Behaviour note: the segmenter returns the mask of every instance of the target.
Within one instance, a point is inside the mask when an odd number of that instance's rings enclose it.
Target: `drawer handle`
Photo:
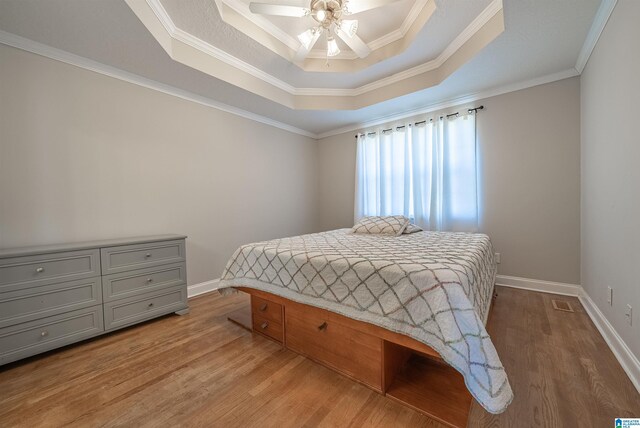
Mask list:
[[[260,327],[264,330],[265,329],[267,328],[269,324],[267,323],[269,322],[263,322]]]
[[[328,326],[327,322],[323,322],[320,326],[317,327],[319,331],[323,331],[326,330],[327,326]]]
[[[145,258],[149,258],[153,255],[150,253],[146,253],[145,256]]]
[[[147,281],[147,283],[149,283],[153,282],[153,278],[148,278]]]
[[[43,267],[39,267],[35,269],[36,273],[40,273],[44,272],[44,268]]]
[[[268,305],[265,303],[264,303],[260,306],[259,310],[260,308],[260,311],[264,311],[262,312],[266,311]]]
[[[49,331],[43,330],[40,335],[42,336],[40,337],[44,337],[48,336],[49,333],[47,332]]]
[[[154,303],[152,302],[148,304],[148,308],[152,308],[154,305]]]

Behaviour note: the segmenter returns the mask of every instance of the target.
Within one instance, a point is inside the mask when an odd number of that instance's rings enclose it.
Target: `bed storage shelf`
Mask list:
[[[473,396],[466,389],[462,375],[442,360],[437,352],[428,346],[409,337],[371,324],[355,320],[330,311],[295,302],[263,291],[242,287],[238,289],[251,295],[251,304],[245,308],[229,314],[229,320],[275,341],[290,349],[332,369],[388,397],[451,427],[466,427]]]
[[[386,396],[445,424],[456,427],[466,427],[472,401],[472,397],[466,388],[463,377],[452,367],[441,361],[412,352],[406,362],[402,365],[397,367],[398,371],[394,377],[393,381],[385,392]]]

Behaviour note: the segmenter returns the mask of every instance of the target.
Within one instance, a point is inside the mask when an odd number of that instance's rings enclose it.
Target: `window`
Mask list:
[[[476,230],[478,225],[478,207],[475,114],[437,119],[413,126],[409,124],[393,129],[362,134],[357,137],[356,193],[355,220],[368,215],[395,215],[402,214],[410,218],[421,227],[432,230]]]

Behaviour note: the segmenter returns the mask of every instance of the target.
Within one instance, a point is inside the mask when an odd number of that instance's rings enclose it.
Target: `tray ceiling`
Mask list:
[[[489,96],[577,75],[581,72],[593,44],[615,2],[595,0],[503,0],[505,31],[440,84],[356,110],[295,110],[173,60],[123,0],[1,0],[0,5],[0,43],[29,51],[184,98],[305,135],[324,136],[394,120],[402,116],[469,102]],[[414,43],[402,54],[355,73],[313,73],[304,71],[221,20],[213,21],[209,36],[218,43],[224,41],[226,50],[234,56],[296,87],[317,87],[346,88],[363,85],[398,72],[398,68],[418,66],[425,62],[420,53],[434,47],[435,52],[443,48],[432,34],[442,34],[442,45],[455,38],[456,18],[469,24],[490,3],[471,0],[435,0],[437,8],[420,34],[434,43]],[[211,14],[219,14],[213,0],[161,0],[179,26],[183,24],[172,9],[195,2],[208,2]]]
[[[461,1],[436,4],[435,0],[405,0],[358,14],[361,28],[368,28],[361,35],[372,51],[366,58],[360,58],[344,47],[345,56],[331,58],[328,68],[326,59],[308,58],[301,63],[295,61],[295,54],[300,43],[293,36],[307,25],[304,18],[265,17],[248,12],[249,0],[193,0],[187,3],[176,0],[124,0],[173,60],[293,109],[321,109],[354,110],[437,85],[479,52],[504,31],[502,0],[478,0],[471,3]],[[446,27],[441,20],[430,20],[437,9],[442,9],[440,16],[446,16]],[[246,51],[252,52],[251,59],[246,59]]]

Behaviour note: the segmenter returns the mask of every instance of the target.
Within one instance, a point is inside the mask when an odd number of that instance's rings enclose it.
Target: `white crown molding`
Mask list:
[[[213,108],[248,119],[290,132],[312,138],[317,138],[317,134],[244,110],[168,85],[113,67],[52,47],[0,30],[0,43],[68,64],[147,88]]]
[[[147,0],[147,3],[154,13],[158,18],[160,22],[169,34],[173,34],[177,29],[171,18],[164,7],[159,0]]]
[[[408,118],[421,114],[425,114],[471,102],[571,77],[578,75],[576,70],[572,69],[531,80],[453,98],[417,109],[401,112],[397,114],[381,117],[371,121],[358,123],[323,133],[318,134],[302,129],[244,110],[165,84],[128,72],[52,47],[0,30],[0,43],[114,78],[223,111],[280,129],[319,140],[332,136],[344,133]]]
[[[467,94],[451,98],[431,104],[426,105],[417,109],[408,110],[391,115],[383,116],[369,121],[356,123],[329,131],[317,134],[319,140],[348,132],[350,132],[403,120],[417,115],[426,114],[496,96],[529,88],[580,75],[574,68],[570,69],[529,80],[501,86],[486,90]]]
[[[387,45],[395,41],[405,37],[418,17],[420,13],[428,4],[428,0],[418,0],[413,5],[402,24],[399,30],[399,34],[390,33],[387,38],[384,36],[374,40],[370,44],[371,49],[378,49]],[[398,37],[395,39],[392,37]]]
[[[248,20],[274,37],[294,51],[300,47],[301,43],[296,39],[262,16],[251,12],[247,4],[237,0],[220,0]]]
[[[200,295],[214,291],[219,289],[219,278],[212,280],[203,282],[196,284],[191,285],[187,287],[187,294],[188,298],[192,298]]]
[[[409,117],[428,113],[527,88],[579,75],[584,66],[577,64],[575,68],[526,81],[459,96],[434,103],[415,109],[376,118],[369,121],[356,123],[326,132],[317,134],[250,112],[177,88],[63,51],[4,31],[0,31],[0,43],[11,46],[69,64],[181,98],[294,133],[317,139],[322,139],[344,133],[408,118]],[[592,51],[616,3],[616,0],[603,0],[588,36],[583,45],[591,48],[583,48],[584,53]],[[169,32],[177,30],[170,19],[160,19],[166,31]],[[321,89],[323,95],[331,95],[334,90],[337,95],[344,95],[343,89]],[[581,54],[582,62],[588,60],[588,54]],[[305,94],[306,88],[298,88],[301,94]],[[162,14],[163,8],[154,13]],[[489,15],[491,8],[484,11]]]
[[[177,27],[174,23],[164,7],[159,0],[145,0],[150,7],[162,25],[172,38],[196,49],[246,73],[287,92],[293,94],[296,88],[281,80],[259,69],[196,37]]]
[[[291,94],[295,94],[296,88],[293,86],[251,65],[204,41],[178,28],[170,35],[175,39],[199,50],[208,55],[210,55],[221,61],[265,82],[270,84]]]
[[[436,59],[376,81],[356,88],[351,95],[360,95],[401,81],[436,69],[440,67],[481,29],[485,25],[499,12],[503,9],[503,5],[502,0],[493,0],[447,47],[442,51]]]
[[[502,0],[494,0],[444,49],[438,57],[425,63],[353,89],[327,89],[319,90],[316,88],[296,88],[295,95],[305,95],[314,96],[321,95],[344,96],[358,96],[375,90],[427,72],[435,70],[440,67],[468,41],[503,8]]]
[[[640,392],[640,362],[617,332],[587,293],[583,293],[579,298],[580,302],[600,333],[636,389]]]
[[[605,27],[607,22],[617,3],[617,0],[602,0],[600,6],[595,15],[594,20],[586,37],[581,50],[578,56],[575,68],[580,74],[583,71]]]

